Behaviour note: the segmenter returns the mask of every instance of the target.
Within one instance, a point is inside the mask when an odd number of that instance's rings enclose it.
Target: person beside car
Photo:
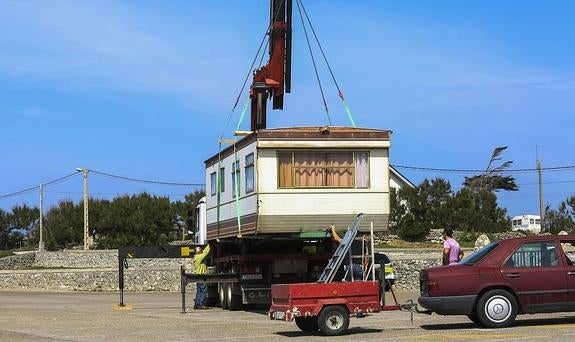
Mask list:
[[[453,237],[453,229],[449,227],[444,229],[443,233],[443,237],[444,241],[443,248],[442,265],[453,265],[458,263],[462,259],[464,254],[459,244]]]

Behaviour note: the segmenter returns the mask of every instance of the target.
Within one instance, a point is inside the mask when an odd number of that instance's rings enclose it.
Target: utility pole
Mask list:
[[[43,189],[44,185],[40,183],[40,202],[39,229],[39,245],[38,249],[40,252],[44,251],[43,232]]]
[[[536,145],[536,162],[538,173],[539,198],[539,204],[540,220],[541,230],[544,231],[546,230],[544,213],[543,196],[542,170],[541,161],[539,160],[538,153],[538,145]]]
[[[88,174],[89,170],[85,167],[83,168],[79,168],[75,169],[79,172],[82,171],[83,173],[83,198],[84,230],[84,235],[83,233],[84,241],[84,250],[88,250],[88,234],[89,220],[89,216],[88,201],[89,203],[88,194]]]

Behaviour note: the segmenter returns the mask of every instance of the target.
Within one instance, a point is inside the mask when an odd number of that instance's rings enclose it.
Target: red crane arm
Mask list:
[[[270,38],[270,57],[268,63],[256,71],[253,76],[253,82],[250,90],[251,106],[251,131],[266,128],[266,102],[268,98],[273,98],[273,109],[283,109],[283,100],[284,92],[290,92],[291,57],[291,0],[270,0],[271,23],[269,32]]]

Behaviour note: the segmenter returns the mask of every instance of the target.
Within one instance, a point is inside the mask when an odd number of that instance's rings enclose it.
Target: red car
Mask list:
[[[506,327],[512,324],[518,314],[542,313],[575,311],[575,267],[569,253],[575,245],[575,236],[540,236],[516,238],[493,242],[471,254],[456,265],[432,267],[421,271],[419,304],[428,310],[441,315],[466,315],[475,323],[492,328]]]

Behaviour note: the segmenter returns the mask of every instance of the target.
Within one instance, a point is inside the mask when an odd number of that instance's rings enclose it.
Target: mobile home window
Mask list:
[[[354,153],[352,152],[289,152],[278,154],[278,186],[281,188],[320,188],[325,187],[354,188],[365,188],[369,187],[369,157],[367,152]]]
[[[253,153],[249,154],[245,157],[245,181],[246,193],[249,193],[254,191],[254,169],[255,171],[254,162],[254,154]]]
[[[210,183],[211,195],[213,196],[216,194],[217,182],[216,172],[214,172],[210,174]]]
[[[240,176],[239,161],[235,161],[232,165],[232,196],[234,199],[239,192],[240,186]]]
[[[223,193],[225,190],[225,167],[221,167],[220,170],[219,176],[220,186],[220,193]]]
[[[214,172],[210,174],[210,192],[212,196],[215,196],[217,192],[217,176],[216,172]],[[225,169],[224,168],[220,168],[220,177],[219,175],[220,181],[220,193],[224,192],[225,187],[224,176]]]

